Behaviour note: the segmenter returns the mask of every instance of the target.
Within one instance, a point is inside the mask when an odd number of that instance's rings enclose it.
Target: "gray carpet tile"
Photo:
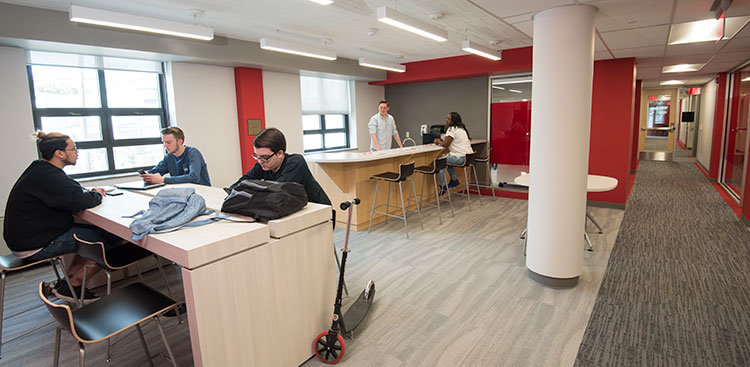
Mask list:
[[[641,161],[632,193],[629,200],[617,239],[576,359],[575,366],[750,366],[750,237],[750,233],[694,164],[685,163]]]

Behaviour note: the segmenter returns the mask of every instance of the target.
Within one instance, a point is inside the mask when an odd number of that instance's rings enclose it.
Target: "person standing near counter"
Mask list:
[[[185,136],[183,131],[177,127],[169,127],[161,130],[162,140],[164,146],[167,154],[162,161],[141,176],[147,184],[153,184],[164,183],[168,184],[193,183],[201,185],[210,186],[210,180],[206,164],[199,150],[196,148],[184,145]],[[169,173],[170,177],[164,177],[164,175]]]
[[[379,101],[379,112],[371,117],[368,124],[368,127],[371,138],[371,151],[391,149],[392,143],[391,137],[395,138],[400,148],[403,147],[401,140],[396,127],[395,121],[392,115],[388,114],[389,108],[389,103],[385,100]]]
[[[449,152],[447,158],[447,163],[451,164],[460,165],[465,162],[465,155],[473,152],[470,142],[470,138],[466,127],[463,123],[460,114],[456,112],[450,112],[446,120],[446,124],[448,128],[444,138],[437,138],[433,140],[435,144],[448,148]],[[460,183],[456,176],[454,167],[449,165],[448,167],[440,171],[439,176],[441,187],[441,195],[445,193],[450,188],[458,186]],[[450,181],[446,186],[445,171],[446,169],[450,175]]]
[[[281,182],[297,182],[304,186],[309,202],[327,205],[332,205],[326,193],[312,175],[303,156],[296,154],[287,154],[285,136],[281,131],[275,128],[267,128],[260,132],[253,141],[254,151],[253,158],[257,160],[255,164],[249,171],[229,187],[233,189],[246,179],[258,179]]]

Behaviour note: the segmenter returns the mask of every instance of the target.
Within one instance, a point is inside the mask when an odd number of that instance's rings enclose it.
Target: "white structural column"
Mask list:
[[[532,110],[528,215],[528,246],[526,264],[533,279],[546,285],[566,287],[575,285],[582,270],[583,262],[586,191],[588,166],[594,47],[594,18],[596,7],[575,5],[553,8],[537,13],[534,17]]]

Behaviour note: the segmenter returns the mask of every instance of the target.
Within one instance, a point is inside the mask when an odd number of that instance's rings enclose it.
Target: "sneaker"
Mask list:
[[[81,286],[73,286],[73,289],[76,294],[74,297],[70,292],[70,289],[66,280],[63,279],[57,282],[54,287],[52,291],[53,294],[60,299],[68,303],[77,303],[77,299],[80,297],[81,291]],[[84,296],[83,303],[86,304],[93,302],[101,298],[97,296],[92,292],[87,289],[83,289],[83,294]]]
[[[448,188],[452,188],[460,185],[460,182],[456,179],[452,179],[448,184]]]

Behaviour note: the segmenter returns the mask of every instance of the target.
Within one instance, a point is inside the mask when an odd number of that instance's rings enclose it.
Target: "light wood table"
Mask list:
[[[219,222],[199,227],[187,227],[174,232],[148,235],[136,244],[183,266],[182,273],[194,361],[197,366],[298,366],[313,355],[311,345],[317,334],[329,327],[335,295],[336,269],[330,248],[333,244],[330,206],[311,203],[298,212],[267,224]],[[81,212],[80,218],[126,239],[131,237],[129,226],[133,219],[121,217],[147,208],[155,190],[132,192],[124,190],[123,196],[107,196],[101,205]],[[223,199],[223,189],[187,184],[178,186],[191,186],[206,199],[208,208],[217,209],[217,198]]]
[[[369,177],[383,172],[398,172],[400,164],[414,161],[416,166],[432,165],[433,160],[445,151],[443,147],[432,144],[428,144],[373,152],[342,152],[307,154],[305,158],[313,175],[330,198],[333,203],[349,200],[355,197],[361,199],[361,204],[353,208],[351,229],[357,231],[366,230],[368,226],[376,182]],[[400,213],[401,203],[396,189],[396,194],[391,195],[390,202],[394,214]],[[337,218],[337,226],[344,227],[346,223],[346,214],[334,205],[338,213]],[[417,191],[422,186],[422,174],[414,174],[412,178]],[[384,221],[385,215],[376,214],[373,218],[373,225]],[[385,204],[387,195],[382,193],[378,195],[377,205]],[[471,140],[472,145],[486,143],[486,140]],[[431,201],[435,198],[426,195],[425,199]],[[433,187],[431,178],[428,187]]]

